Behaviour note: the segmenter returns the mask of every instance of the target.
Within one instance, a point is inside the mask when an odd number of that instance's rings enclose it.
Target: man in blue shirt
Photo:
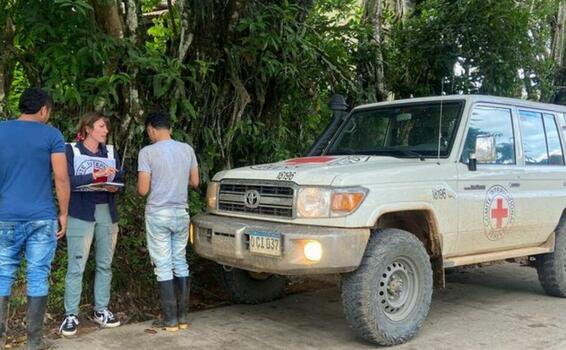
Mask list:
[[[45,345],[42,338],[42,329],[48,294],[48,278],[58,239],[64,236],[66,229],[70,189],[65,152],[64,138],[59,130],[46,124],[49,118],[53,102],[45,91],[35,88],[29,88],[24,91],[19,102],[20,116],[17,120],[0,122],[0,139],[2,143],[0,147],[0,348],[4,348],[7,316],[6,312],[11,289],[24,251],[26,259],[27,293],[27,317],[28,349],[43,349]],[[58,217],[54,202],[51,172],[54,176],[59,209]]]

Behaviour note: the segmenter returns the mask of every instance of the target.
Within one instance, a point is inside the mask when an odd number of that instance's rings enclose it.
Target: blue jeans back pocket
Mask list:
[[[31,234],[27,239],[37,242],[49,242],[56,239],[57,225],[57,221],[53,220],[40,220],[31,222],[32,228]]]

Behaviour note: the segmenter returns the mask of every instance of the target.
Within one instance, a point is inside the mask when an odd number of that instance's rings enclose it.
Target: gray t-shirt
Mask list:
[[[179,208],[188,209],[188,201],[187,203],[190,170],[198,166],[197,160],[193,149],[190,145],[173,140],[166,140],[144,147],[140,152],[138,158],[138,171],[150,173],[151,175],[150,191],[146,206],[146,213],[154,213],[162,209]]]

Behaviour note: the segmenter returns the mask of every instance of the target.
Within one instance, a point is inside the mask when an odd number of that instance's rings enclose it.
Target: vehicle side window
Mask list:
[[[545,130],[542,118],[542,114],[538,112],[519,110],[520,118],[520,123],[525,161],[526,165],[548,165],[548,153],[545,136]]]
[[[564,158],[557,124],[552,114],[544,114],[537,112],[520,110],[520,121],[525,159],[526,165],[564,165]]]
[[[473,109],[470,119],[468,132],[461,158],[461,162],[468,162],[470,154],[475,153],[476,140],[478,136],[491,136],[495,137],[496,147],[496,160],[490,164],[515,164],[515,153],[513,127],[511,109],[482,106],[478,106]]]
[[[548,149],[549,157],[549,165],[564,165],[564,158],[563,154],[562,147],[559,135],[558,127],[555,120],[553,115],[549,114],[544,114],[544,121],[547,140]]]

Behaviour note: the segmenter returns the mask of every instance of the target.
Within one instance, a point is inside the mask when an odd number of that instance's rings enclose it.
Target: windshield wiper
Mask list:
[[[412,150],[402,149],[391,147],[385,147],[374,151],[374,155],[375,153],[388,152],[396,152],[400,153],[404,155],[414,156],[418,157],[420,161],[425,161],[425,157],[421,154],[417,152]]]
[[[402,149],[391,147],[385,147],[380,149],[372,150],[361,150],[343,149],[338,151],[325,153],[327,154],[324,155],[382,155],[395,157],[395,155],[389,154],[392,152],[404,155],[411,156],[416,156],[420,161],[425,161],[425,157],[421,154],[417,152],[412,150]]]
[[[325,155],[330,156],[347,155],[353,155],[356,153],[352,150],[348,149],[343,149],[345,150],[342,150],[334,152],[331,151],[324,154]]]

